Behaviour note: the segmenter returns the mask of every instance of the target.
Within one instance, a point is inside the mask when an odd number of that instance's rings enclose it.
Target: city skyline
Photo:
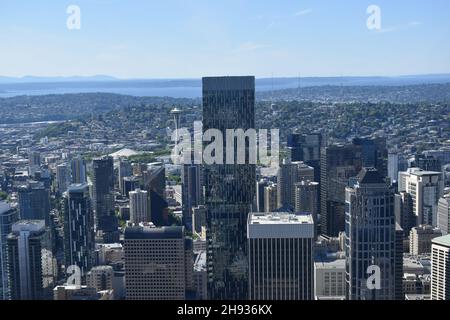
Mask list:
[[[225,2],[201,0],[133,1],[126,4],[121,0],[25,1],[0,0],[0,126],[0,300],[167,300],[172,303],[155,305],[168,316],[276,315],[282,310],[294,313],[303,305],[278,301],[365,301],[404,301],[450,300],[450,41],[449,1],[353,0],[329,3],[323,0],[229,0]]]

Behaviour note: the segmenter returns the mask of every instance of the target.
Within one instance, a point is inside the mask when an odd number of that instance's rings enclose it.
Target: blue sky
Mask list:
[[[280,0],[97,0],[0,0],[0,76],[60,76],[105,74],[125,78],[181,78],[211,75],[229,75],[252,74],[259,77],[278,76],[401,75],[413,74],[450,73],[450,0],[343,0],[339,1],[325,0],[304,1]],[[373,4],[381,7],[382,31],[369,30],[366,25],[368,6]],[[67,7],[74,4],[81,8],[81,29],[69,31],[66,26]]]

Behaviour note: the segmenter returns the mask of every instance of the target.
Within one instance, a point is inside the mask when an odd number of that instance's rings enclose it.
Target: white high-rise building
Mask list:
[[[29,154],[29,159],[28,157],[29,163],[28,172],[30,176],[34,176],[35,173],[40,170],[41,160],[41,156],[40,152],[36,151],[31,151]]]
[[[450,234],[450,194],[445,195],[439,199],[438,206],[438,217],[437,226],[441,231],[443,236],[444,235]]]
[[[388,153],[388,175],[391,181],[391,184],[393,181],[397,181],[398,177],[399,167],[399,155],[397,151],[393,151]]]
[[[399,172],[399,184],[398,188],[400,192],[404,191],[411,195],[413,206],[413,213],[417,219],[417,225],[426,224],[434,226],[437,226],[437,211],[439,199],[442,195],[444,187],[443,174],[440,172],[425,171],[418,168],[411,168],[404,172]]]
[[[74,184],[86,183],[87,182],[86,169],[86,165],[84,160],[79,156],[70,161],[71,181]]]
[[[148,202],[148,192],[140,189],[135,189],[137,190],[129,192],[130,202],[130,219],[131,223],[135,224],[139,224],[141,222],[150,222],[151,217]]]
[[[56,168],[56,174],[57,192],[61,193],[61,194],[65,192],[68,188],[70,184],[71,179],[70,176],[70,169],[66,162],[62,164],[58,165]]]
[[[432,259],[431,282],[431,300],[450,300],[450,234],[445,236],[433,239],[432,250]]]
[[[432,239],[442,236],[442,234],[440,230],[431,226],[427,225],[420,225],[420,226],[412,228],[410,232],[410,254],[414,255],[431,254],[431,249]]]
[[[264,206],[265,212],[273,212],[277,210],[278,208],[278,199],[277,201],[278,195],[277,190],[277,186],[276,184],[272,184],[264,188]]]
[[[248,217],[247,235],[248,241],[249,285],[249,299],[254,300],[312,300],[314,287],[313,264],[314,224],[312,215],[298,215],[287,213],[250,213]]]
[[[315,182],[307,181],[302,181],[302,182],[295,184],[295,211],[298,212],[308,213],[312,215],[316,224],[318,220],[319,183]]]
[[[45,220],[22,220],[12,225],[12,230],[7,239],[8,272],[10,288],[10,296],[11,300],[43,300],[51,298],[53,286],[55,278],[55,261],[53,257],[50,234],[45,226]]]

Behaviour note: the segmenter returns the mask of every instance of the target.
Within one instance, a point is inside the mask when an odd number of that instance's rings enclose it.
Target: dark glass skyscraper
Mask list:
[[[182,194],[183,216],[183,223],[187,230],[192,231],[192,208],[196,207],[202,204],[203,193],[202,195],[203,183],[201,165],[195,164],[185,164],[182,168]]]
[[[85,276],[92,266],[93,259],[92,255],[94,251],[94,225],[90,199],[89,194],[89,188],[87,184],[72,184],[64,195],[64,248],[66,266],[77,265],[81,270],[82,275]]]
[[[151,221],[157,226],[164,226],[168,224],[168,204],[166,199],[165,188],[166,185],[165,168],[164,166],[149,167],[147,170],[143,172],[144,187],[143,189],[147,191],[150,199],[150,207]]]
[[[337,236],[339,232],[344,231],[345,215],[345,188],[348,184],[349,178],[355,177],[362,168],[361,148],[352,144],[346,145],[333,145],[322,149],[321,156],[321,183],[320,188],[321,192],[320,196],[321,206],[321,233],[330,236]]]
[[[402,267],[402,263],[398,263],[401,256],[401,250],[398,246],[401,238],[402,231],[396,232],[396,226],[394,208],[394,193],[376,169],[372,168],[363,168],[357,177],[357,182],[354,186],[346,188],[345,235],[347,299],[352,300],[394,300],[398,294],[395,287],[397,283],[396,276],[402,276],[401,269],[395,270]],[[372,275],[374,267],[379,269],[379,287],[369,286],[370,280],[368,275]]]
[[[255,196],[255,182],[256,176],[254,164],[250,164],[246,155],[245,164],[212,164],[204,166],[205,190],[205,203],[207,210],[208,274],[209,278],[208,289],[208,297],[212,299],[248,299],[248,276],[246,231],[247,215],[251,210],[251,206]],[[241,129],[245,131],[255,127],[255,77],[209,77],[203,79],[203,132],[212,129],[220,130],[223,135],[223,146],[227,145],[226,129]],[[226,158],[226,147],[223,151],[224,160]]]
[[[17,221],[18,217],[18,213],[17,208],[11,206],[5,202],[0,202],[0,300],[6,300],[8,297],[8,281],[7,262],[6,243],[8,234],[11,232],[12,225]]]
[[[374,167],[383,178],[387,176],[387,157],[386,140],[381,138],[371,139],[359,138],[353,140],[352,143],[344,145],[332,145],[322,148],[321,153],[321,161],[320,166],[321,170],[320,189],[321,230],[323,234],[330,236],[337,236],[339,232],[344,231],[345,209],[345,187],[348,186],[350,178],[355,178],[363,167]]]
[[[119,242],[118,219],[115,214],[114,205],[114,167],[113,158],[109,156],[104,156],[93,160],[92,169],[93,173],[92,177],[93,191],[93,204],[94,214],[97,231],[101,231],[101,235],[105,243]]]
[[[20,219],[35,220],[45,220],[47,226],[50,222],[50,193],[48,189],[40,182],[35,181],[31,181],[26,185],[22,186],[18,188],[19,204],[19,213]]]
[[[305,134],[297,133],[293,133],[288,135],[287,146],[290,154],[290,158],[291,162],[295,162],[302,161],[306,164],[314,168],[315,177],[313,181],[320,182],[320,154],[321,148],[324,143],[324,139],[320,133]]]

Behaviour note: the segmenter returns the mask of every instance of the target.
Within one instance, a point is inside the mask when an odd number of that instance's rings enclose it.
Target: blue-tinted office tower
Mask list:
[[[322,134],[318,133],[305,134],[299,133],[293,133],[288,135],[287,144],[291,162],[297,162],[301,161],[314,168],[315,177],[313,181],[320,182],[320,151],[323,144],[324,146],[324,140]]]
[[[187,230],[192,231],[192,208],[196,207],[202,204],[202,193],[203,189],[202,182],[203,181],[202,174],[202,169],[201,165],[195,164],[185,164],[182,168],[182,194],[183,216],[183,223]]]
[[[8,284],[7,260],[7,256],[6,251],[7,247],[6,243],[8,234],[11,232],[12,225],[17,221],[18,217],[18,213],[17,208],[14,208],[5,202],[0,202],[0,300],[7,300],[9,295]]]
[[[247,149],[245,164],[214,164],[204,165],[206,218],[207,222],[208,268],[209,281],[208,286],[208,297],[212,299],[246,299],[248,295],[248,278],[246,229],[247,217],[252,205],[255,195],[255,184],[256,178],[255,165],[249,163]],[[208,77],[203,79],[203,132],[212,129],[220,130],[224,137],[224,146],[228,143],[226,136],[226,129],[241,129],[245,131],[255,127],[255,77]],[[226,160],[226,148],[224,148],[223,155]],[[247,142],[245,147],[249,148]]]
[[[396,231],[396,226],[394,208],[394,194],[378,171],[374,168],[363,168],[357,177],[357,181],[354,186],[346,188],[345,237],[346,263],[346,295],[348,300],[395,300],[398,294],[395,287],[398,283],[395,276],[402,276],[402,272],[396,268],[402,268],[401,257],[401,248],[398,248],[401,240],[402,231]],[[377,268],[379,272],[379,286],[374,286],[369,276],[375,272],[373,268]]]
[[[45,220],[47,226],[49,226],[50,220],[50,194],[49,189],[45,187],[43,183],[34,181],[30,181],[28,184],[18,187],[19,209],[19,213],[20,219],[25,220]]]

